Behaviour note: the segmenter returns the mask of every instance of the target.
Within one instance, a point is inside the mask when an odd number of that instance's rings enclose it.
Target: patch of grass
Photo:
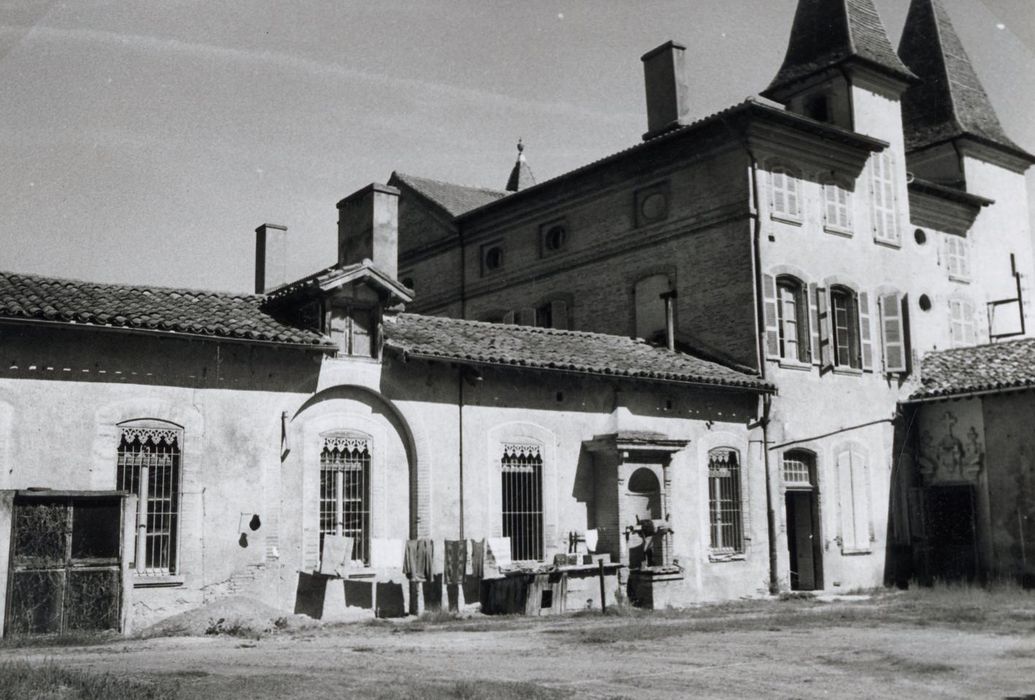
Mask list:
[[[13,636],[0,640],[0,649],[47,647],[60,647],[91,646],[100,645],[123,639],[117,632],[71,632],[58,635],[37,635]]]
[[[0,700],[22,700],[26,698],[41,698],[57,700],[85,698],[102,698],[106,700],[172,700],[179,697],[179,684],[175,681],[166,681],[160,684],[144,682],[120,677],[107,673],[99,674],[86,671],[62,668],[51,662],[40,665],[34,665],[23,662],[0,662]]]

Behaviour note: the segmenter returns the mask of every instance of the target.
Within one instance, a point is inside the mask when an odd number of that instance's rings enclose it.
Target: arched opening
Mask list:
[[[626,488],[627,511],[632,522],[639,520],[654,520],[663,518],[661,503],[661,492],[660,483],[654,470],[647,467],[640,467],[631,474]],[[642,542],[635,546],[630,543],[629,554],[629,567],[635,569],[641,566],[647,556],[646,547],[646,542]]]
[[[815,454],[807,450],[798,449],[785,452],[782,463],[782,479],[785,491],[786,525],[790,572],[790,585],[792,590],[815,590],[823,588],[822,573],[822,539],[820,531],[819,496]]]

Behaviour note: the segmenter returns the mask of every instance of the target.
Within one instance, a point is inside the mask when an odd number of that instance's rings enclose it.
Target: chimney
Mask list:
[[[641,56],[644,67],[648,123],[648,132],[642,137],[647,140],[680,125],[688,113],[688,93],[685,76],[685,45],[670,41]]]
[[[398,199],[400,191],[394,187],[373,183],[342,199],[337,206],[339,211],[338,234],[338,265],[343,266],[360,262],[369,258],[377,268],[394,279],[398,273]]]
[[[669,351],[675,351],[675,330],[674,307],[674,301],[678,295],[676,290],[670,290],[659,295],[664,302],[665,308],[665,317],[666,325],[665,330],[666,346]]]
[[[263,294],[287,283],[286,259],[287,255],[287,227],[275,224],[266,223],[256,228],[255,279],[255,294]]]

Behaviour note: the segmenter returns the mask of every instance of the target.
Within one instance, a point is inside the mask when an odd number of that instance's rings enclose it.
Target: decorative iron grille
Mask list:
[[[742,514],[739,455],[734,449],[714,449],[709,454],[709,498],[711,549],[718,553],[743,553]]]
[[[182,432],[177,429],[145,427],[127,427],[122,429],[118,451],[117,488],[138,495],[137,540],[133,565],[138,574],[159,575],[175,572]],[[144,537],[143,547],[139,540]]]
[[[350,537],[354,542],[353,558],[369,564],[370,512],[370,440],[364,437],[339,436],[325,438],[321,457],[320,504],[320,549],[322,553],[324,536],[328,534]]]
[[[501,461],[503,536],[511,538],[511,555],[514,560],[542,560],[543,556],[542,461],[541,451],[539,445],[505,444]]]

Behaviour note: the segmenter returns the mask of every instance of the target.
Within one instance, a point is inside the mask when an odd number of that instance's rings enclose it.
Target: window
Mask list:
[[[812,479],[814,457],[812,453],[802,450],[792,450],[785,453],[783,460],[783,477],[785,488],[810,488],[814,485]]]
[[[742,529],[740,471],[738,451],[727,448],[720,448],[709,451],[709,470],[708,474],[710,529],[710,544],[713,552],[731,554],[744,552]]]
[[[183,433],[180,428],[148,422],[121,427],[117,455],[117,489],[130,492],[138,497],[135,557],[130,565],[141,575],[164,575],[176,573],[177,528],[180,496],[180,465]]]
[[[375,334],[376,330],[375,312],[370,307],[346,305],[334,307],[331,314],[331,324],[330,333],[332,338],[337,344],[341,355],[369,357],[376,356]]]
[[[790,170],[781,166],[776,166],[770,172],[770,197],[771,215],[776,218],[787,219],[794,221],[800,221],[801,214],[800,209],[800,182]]]
[[[320,549],[322,553],[324,536],[329,534],[353,538],[353,558],[369,564],[370,521],[370,441],[367,437],[345,435],[325,437],[320,459]]]
[[[535,310],[535,326],[543,328],[568,329],[569,325],[568,320],[568,305],[566,301],[562,300],[555,300],[539,305]]]
[[[635,331],[636,337],[648,339],[666,330],[666,316],[665,303],[661,295],[670,291],[672,287],[669,276],[661,274],[656,274],[637,281],[634,288],[635,316]]]
[[[836,183],[831,182],[823,186],[824,196],[824,224],[826,229],[841,233],[851,234],[852,224],[852,193],[847,189]]]
[[[511,538],[511,555],[514,560],[543,560],[542,456],[540,446],[532,444],[504,444],[501,462],[502,510],[503,536]]]
[[[541,255],[546,256],[563,250],[567,247],[568,233],[567,227],[563,221],[556,221],[544,225],[540,227],[540,245]]]
[[[780,358],[806,363],[810,361],[807,303],[804,284],[791,277],[778,277],[777,282],[777,306]]]
[[[905,319],[905,311],[906,305],[902,296],[896,293],[882,294],[879,299],[880,308],[884,366],[885,373],[904,373],[908,371],[908,356],[906,344],[906,337],[907,329]]]
[[[944,235],[944,256],[949,278],[958,281],[969,281],[970,277],[969,258],[969,245],[967,239],[963,237],[949,234]]]
[[[851,290],[841,287],[833,287],[830,293],[832,322],[833,357],[835,366],[856,369],[860,369],[862,365],[861,360],[859,332],[859,316],[856,296]]]
[[[886,243],[898,245],[900,241],[896,214],[895,197],[894,161],[891,153],[885,151],[873,155],[871,162],[871,193],[873,224],[875,240]]]
[[[869,488],[866,460],[862,453],[853,448],[845,448],[837,453],[837,467],[839,486],[841,544],[843,552],[866,552],[870,551],[871,533]]]
[[[966,299],[953,299],[949,301],[950,309],[950,334],[952,347],[966,347],[976,345],[975,307],[973,303]]]
[[[639,189],[635,194],[636,218],[637,227],[662,221],[668,218],[669,200],[668,182]]]
[[[805,114],[812,119],[823,122],[831,122],[832,118],[829,95],[824,94],[820,94],[809,97],[805,104]]]
[[[483,246],[481,251],[482,265],[482,273],[483,275],[499,271],[504,267],[504,250],[501,244],[491,244]]]

